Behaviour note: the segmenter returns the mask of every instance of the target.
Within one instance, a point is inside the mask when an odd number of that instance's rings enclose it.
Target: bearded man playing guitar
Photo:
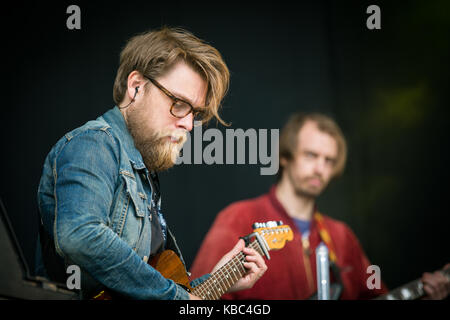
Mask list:
[[[37,257],[37,274],[66,284],[68,265],[78,265],[81,271],[81,298],[91,298],[106,290],[109,296],[136,299],[199,299],[178,283],[165,277],[147,262],[165,250],[170,249],[183,261],[179,248],[160,211],[161,203],[157,173],[173,166],[194,120],[206,122],[213,118],[224,123],[217,112],[229,86],[229,70],[217,50],[185,30],[172,28],[164,28],[132,37],[121,53],[119,67],[114,85],[114,99],[116,106],[98,118],[68,133],[57,142],[46,158],[38,191],[38,202],[41,219]],[[227,292],[249,288],[262,276],[267,268],[262,256],[253,247],[245,247],[243,240],[239,240],[235,247],[220,259],[213,272],[238,254],[242,254],[242,277],[226,287]],[[189,285],[194,288],[208,278],[208,274],[192,281]]]

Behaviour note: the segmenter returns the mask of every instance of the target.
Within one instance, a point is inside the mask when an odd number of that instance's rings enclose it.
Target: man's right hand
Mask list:
[[[189,293],[188,292],[190,300],[203,300],[197,296],[193,295]]]

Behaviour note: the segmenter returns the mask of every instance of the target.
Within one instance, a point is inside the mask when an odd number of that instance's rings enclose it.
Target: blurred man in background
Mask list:
[[[192,267],[192,276],[198,276],[210,270],[219,256],[229,250],[229,243],[243,234],[247,234],[252,231],[250,227],[253,223],[273,220],[282,221],[293,229],[295,239],[278,252],[271,253],[271,260],[267,261],[268,270],[253,288],[225,295],[223,299],[307,299],[314,296],[317,291],[316,258],[315,250],[320,243],[324,243],[328,249],[331,268],[332,296],[336,299],[371,299],[388,292],[386,285],[380,280],[379,287],[370,288],[367,284],[368,275],[367,269],[371,264],[353,231],[345,223],[322,214],[316,204],[316,199],[326,188],[332,179],[342,174],[346,163],[347,151],[346,141],[339,126],[330,117],[320,114],[307,114],[299,113],[291,116],[281,133],[280,140],[280,169],[277,182],[268,193],[253,199],[236,202],[223,209],[218,215],[202,244]],[[439,272],[424,274],[422,279],[428,298],[441,299],[447,296],[450,290],[449,280]]]

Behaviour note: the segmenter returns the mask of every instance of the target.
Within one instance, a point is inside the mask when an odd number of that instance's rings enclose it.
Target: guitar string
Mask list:
[[[236,262],[241,262],[237,264],[243,269],[237,271],[241,272],[240,277],[241,277],[245,274],[246,270],[243,264],[245,257],[245,255],[241,252],[223,266],[216,272],[207,280],[202,284],[195,288],[194,287],[193,293],[198,292],[203,297],[208,297],[213,294],[214,299],[218,299],[222,296],[214,290],[216,289],[211,285],[222,282],[224,286],[223,293],[234,285],[234,279],[230,284],[228,275],[224,276],[226,270],[229,275],[229,269],[231,264],[236,265]],[[259,244],[257,241],[253,241],[249,246],[250,248],[254,249],[261,254],[261,249]],[[237,279],[236,282],[240,279],[235,275]],[[221,277],[219,278],[219,274]]]
[[[197,290],[201,291],[205,290],[206,292],[207,293],[202,296],[206,298],[207,296],[209,299],[212,293],[214,299],[218,299],[216,297],[217,294],[212,286],[214,284],[218,284],[221,288],[223,284],[223,289],[221,289],[225,292],[227,288],[227,284],[225,282],[223,275],[224,268],[222,267],[216,272],[211,276],[211,278],[204,282],[202,286],[201,284]],[[236,257],[231,260],[232,262]]]
[[[230,261],[231,263],[228,263],[218,270],[219,272],[214,273],[213,275],[212,281],[205,281],[204,286],[202,285],[195,289],[196,291],[203,292],[206,290],[206,294],[201,295],[209,297],[212,293],[215,299],[220,297],[216,291],[211,287],[212,283],[209,282],[217,283],[218,279],[220,284],[221,281],[224,285],[224,289],[222,289],[224,292],[230,288],[234,283],[230,284],[227,279],[225,283],[224,278],[226,279],[228,278],[224,277],[224,271],[229,269],[229,266],[232,262],[235,266],[236,259],[238,261],[242,261],[245,255],[241,252]],[[256,240],[248,246],[256,250],[260,249],[259,245]],[[241,278],[244,273],[245,275],[245,269],[241,262],[237,265],[242,267],[242,271]],[[222,275],[220,278],[217,276]]]

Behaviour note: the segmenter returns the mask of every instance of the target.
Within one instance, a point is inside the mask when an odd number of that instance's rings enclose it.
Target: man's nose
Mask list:
[[[325,168],[325,159],[318,157],[315,163],[314,169],[315,173],[321,175],[319,176],[323,176]]]
[[[190,113],[183,118],[177,119],[176,126],[178,128],[182,128],[187,131],[191,131],[193,127],[193,115],[194,114]]]

